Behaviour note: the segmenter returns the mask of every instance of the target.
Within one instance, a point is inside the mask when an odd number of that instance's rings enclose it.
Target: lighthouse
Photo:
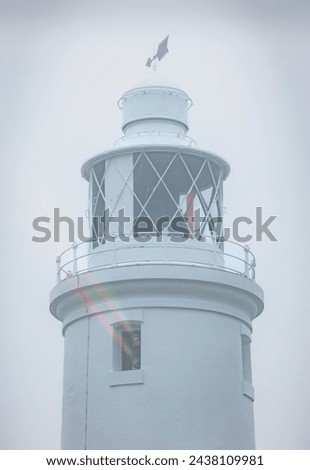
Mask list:
[[[193,103],[186,92],[169,86],[150,85],[131,89],[123,94],[117,103],[122,115],[122,135],[113,148],[87,160],[82,167],[82,175],[89,184],[89,206],[90,240],[75,244],[57,259],[57,283],[51,292],[50,311],[62,323],[65,346],[63,392],[62,449],[255,449],[253,405],[254,391],[252,382],[250,349],[252,332],[252,321],[263,311],[263,292],[255,280],[255,259],[249,248],[223,238],[223,184],[229,173],[229,165],[221,157],[199,148],[189,135],[188,112]]]

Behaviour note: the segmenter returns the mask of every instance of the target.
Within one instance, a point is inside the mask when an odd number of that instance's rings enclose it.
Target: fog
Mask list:
[[[1,334],[0,449],[57,449],[60,445],[63,355],[63,341],[60,324],[49,312],[49,293],[56,281],[56,255],[69,246],[65,229],[60,242],[33,243],[32,220],[40,216],[52,217],[54,208],[60,208],[61,214],[75,218],[83,216],[87,207],[87,183],[80,177],[80,167],[87,158],[110,148],[120,135],[121,114],[116,104],[123,91],[157,79],[185,90],[195,104],[190,111],[190,134],[200,147],[223,156],[231,165],[231,173],[224,185],[225,226],[240,214],[254,219],[256,207],[262,207],[266,217],[277,215],[272,227],[278,241],[272,242],[267,238],[249,243],[257,258],[257,281],[265,292],[265,310],[254,323],[252,362],[255,402],[256,444],[258,449],[310,449],[309,423],[310,419],[309,329],[310,325],[309,278],[309,204],[310,40],[310,3],[302,0],[155,0],[144,1],[68,0],[0,0],[1,187],[2,291]],[[146,59],[153,54],[153,47],[169,33],[169,53],[159,65],[156,74],[145,67]]]

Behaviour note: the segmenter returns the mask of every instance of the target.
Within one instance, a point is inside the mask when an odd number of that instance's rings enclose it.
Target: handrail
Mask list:
[[[255,280],[255,270],[256,262],[253,254],[247,245],[244,246],[234,241],[221,241],[219,244],[214,236],[206,236],[204,242],[192,238],[180,243],[172,242],[167,234],[163,234],[162,241],[141,243],[132,237],[129,243],[117,239],[113,242],[108,242],[94,249],[92,247],[92,242],[85,242],[75,243],[70,247],[62,252],[56,259],[57,267],[57,282],[60,282],[69,277],[75,276],[86,272],[97,271],[103,269],[108,269],[117,266],[150,265],[187,265],[205,267],[235,273],[251,280]],[[117,254],[126,249],[126,255],[128,255],[128,250],[136,250],[141,248],[151,248],[153,254],[139,258],[134,254],[126,260],[118,259]],[[162,252],[158,253],[156,250],[161,247],[167,250],[169,257],[162,258]],[[193,256],[196,251],[200,251],[203,253],[197,262]],[[231,253],[230,247],[237,247],[238,253]],[[184,252],[181,248],[186,248],[191,251]],[[112,261],[107,257],[112,254]],[[104,255],[105,260],[101,260]],[[95,263],[97,258],[98,264]]]
[[[176,137],[182,139],[187,142],[189,147],[193,145],[197,145],[197,142],[191,137],[186,134],[183,134],[179,132],[168,131],[158,130],[149,130],[145,131],[139,131],[131,134],[125,135],[122,136],[115,140],[114,144],[112,145],[116,146],[121,142],[125,142],[129,139],[133,137],[136,138],[136,137],[153,136],[171,136]]]

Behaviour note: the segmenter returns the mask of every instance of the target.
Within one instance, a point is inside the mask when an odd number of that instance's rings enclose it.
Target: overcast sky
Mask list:
[[[80,175],[80,167],[87,158],[110,148],[120,135],[121,114],[115,105],[121,94],[131,87],[151,82],[153,72],[144,67],[146,60],[153,52],[153,46],[170,33],[169,53],[157,69],[157,79],[185,90],[193,98],[194,105],[190,112],[190,134],[202,148],[222,155],[231,165],[231,174],[224,186],[224,201],[228,225],[235,216],[254,216],[256,207],[261,206],[264,214],[278,216],[272,228],[279,241],[252,242],[251,247],[257,257],[257,281],[265,290],[265,310],[255,322],[252,347],[253,377],[256,395],[255,412],[257,448],[270,449],[310,449],[310,372],[309,228],[310,134],[310,2],[298,0],[131,0],[125,1],[113,0],[0,0],[0,113],[2,256],[2,309],[0,319],[1,356],[0,449],[58,449],[60,444],[63,350],[62,326],[48,313],[49,293],[56,280],[55,256],[69,245],[64,235],[61,243],[32,243],[32,220],[39,216],[52,217],[54,207],[60,207],[61,214],[73,217],[83,216],[87,205],[87,185]]]

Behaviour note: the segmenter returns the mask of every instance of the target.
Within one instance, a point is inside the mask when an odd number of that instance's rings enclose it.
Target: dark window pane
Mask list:
[[[121,370],[125,371],[126,370],[134,370],[141,369],[141,330],[135,330],[131,331],[122,332],[122,345]]]
[[[95,176],[91,175],[93,179],[92,184],[92,224],[91,231],[93,240],[93,249],[100,245],[99,244],[103,243],[104,229],[104,225],[100,219],[104,214],[105,206],[105,202],[103,196],[101,196],[105,194],[105,183],[102,179],[105,171],[105,163],[104,161],[97,164],[94,169]]]

